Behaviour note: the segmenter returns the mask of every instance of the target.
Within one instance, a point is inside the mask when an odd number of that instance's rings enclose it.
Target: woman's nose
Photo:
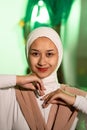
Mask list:
[[[41,65],[45,65],[47,60],[45,55],[41,55],[39,59],[39,60],[38,64]]]

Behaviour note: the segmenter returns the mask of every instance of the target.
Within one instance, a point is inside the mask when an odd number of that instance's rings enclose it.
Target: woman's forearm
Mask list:
[[[86,97],[80,96],[77,95],[75,102],[73,105],[73,106],[84,113],[86,113],[87,115],[87,95]]]
[[[0,88],[4,88],[11,87],[16,85],[16,75],[0,75]]]

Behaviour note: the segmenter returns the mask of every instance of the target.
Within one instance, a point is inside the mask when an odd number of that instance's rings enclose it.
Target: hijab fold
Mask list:
[[[75,108],[72,109],[62,101],[58,101],[60,102],[57,104],[52,105],[51,109],[50,110],[47,123],[45,121],[42,115],[36,100],[36,97],[33,91],[25,91],[18,89],[16,91],[17,102],[18,100],[19,105],[24,116],[27,122],[30,129],[33,130],[69,130],[71,127],[75,118],[77,115],[77,110],[73,109]]]

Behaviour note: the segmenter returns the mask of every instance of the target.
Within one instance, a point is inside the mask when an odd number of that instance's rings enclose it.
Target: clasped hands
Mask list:
[[[57,99],[60,99],[67,103],[71,105],[73,105],[73,104],[75,101],[75,95],[71,95],[71,94],[66,92],[63,88],[60,88],[46,95],[45,96],[46,85],[44,88],[44,85],[41,79],[38,77],[33,73],[28,75],[22,76],[17,76],[16,83],[16,85],[18,85],[23,88],[25,89],[29,89],[35,92],[36,96],[39,97],[37,96],[42,96],[41,100],[43,101],[42,107],[44,108],[48,106],[50,104],[57,104],[59,100]]]

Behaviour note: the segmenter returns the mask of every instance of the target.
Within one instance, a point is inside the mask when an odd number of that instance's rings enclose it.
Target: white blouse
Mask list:
[[[3,88],[12,87],[16,85],[16,75],[0,75],[0,88]]]
[[[18,103],[16,99],[15,90],[13,86],[17,85],[16,84],[16,77],[15,75],[11,76],[13,75],[0,75],[0,130],[30,130],[26,122],[26,120],[25,120],[21,111]],[[48,77],[44,79],[43,80],[44,85],[46,88],[45,94],[46,94],[59,88],[60,88],[60,84],[57,82],[57,78],[56,74],[53,74]],[[75,107],[83,112],[87,114],[87,98],[86,97],[78,96],[77,95],[76,100],[74,106]],[[37,100],[38,103],[41,110],[43,116],[44,116],[46,122],[47,120],[50,108],[50,106],[44,109],[43,109],[41,105],[42,105],[42,101],[39,99],[41,98],[40,96]],[[74,122],[75,125],[74,126],[77,124],[78,119],[77,118]],[[75,129],[73,126],[71,130],[75,130]],[[85,125],[86,123],[87,125],[87,120],[86,121]],[[76,130],[80,130],[82,129],[78,129]],[[84,118],[82,117],[81,117],[82,119]],[[86,116],[87,119],[87,115]]]
[[[80,96],[77,95],[75,102],[73,106],[79,110],[83,111],[82,112],[87,114],[87,94],[86,97]]]

